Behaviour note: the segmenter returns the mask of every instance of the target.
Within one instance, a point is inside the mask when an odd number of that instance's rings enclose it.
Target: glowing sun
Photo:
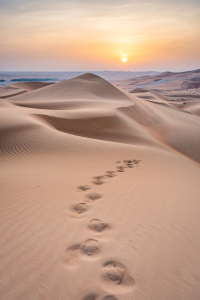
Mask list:
[[[123,63],[127,62],[127,58],[125,57],[123,57],[122,60],[122,62],[125,62]]]

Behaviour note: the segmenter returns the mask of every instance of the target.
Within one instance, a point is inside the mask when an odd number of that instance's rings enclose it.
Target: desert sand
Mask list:
[[[165,72],[157,74],[153,76],[143,76],[135,78],[131,78],[124,80],[112,81],[115,85],[128,91],[131,91],[136,88],[145,88],[153,90],[160,91],[166,94],[169,93],[173,93],[178,91],[182,93],[184,93],[184,91],[188,89],[192,89],[196,88],[196,90],[199,90],[200,84],[200,69],[196,69],[196,70],[181,72]]]
[[[0,212],[0,300],[195,300],[199,300],[200,290],[200,167],[200,108],[197,97],[194,105],[189,96],[185,98],[186,104],[177,100],[171,101],[171,97],[155,91],[138,89],[130,93],[93,74],[85,74],[78,77],[50,85],[35,83],[22,83],[0,88],[0,130],[1,134],[0,153],[0,203],[1,207]]]

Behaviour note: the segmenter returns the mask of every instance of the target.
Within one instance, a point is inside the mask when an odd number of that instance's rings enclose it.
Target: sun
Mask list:
[[[123,57],[122,60],[122,62],[125,62],[123,63],[127,62],[127,58],[125,57]]]

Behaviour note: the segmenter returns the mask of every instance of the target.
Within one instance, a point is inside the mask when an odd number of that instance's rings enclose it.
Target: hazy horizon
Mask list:
[[[198,69],[200,69],[200,65],[199,68],[197,65],[197,68],[193,69],[187,69],[174,71],[166,69],[167,70],[160,70],[160,71],[152,69],[146,70],[148,69],[140,70],[119,70],[105,70],[101,69],[97,70],[98,69],[88,70],[78,70],[80,69],[74,70],[0,70],[0,73],[6,72],[9,73],[19,73],[17,72],[23,73],[27,72],[31,73],[50,73],[50,72],[54,73],[59,73],[82,72],[103,72],[129,72],[133,73],[154,72],[162,73],[167,72],[183,72],[194,71]]]
[[[159,72],[170,71],[178,72],[197,69],[200,64],[200,21],[200,0],[167,1],[149,0],[136,1],[126,0],[122,2],[118,0],[105,0],[94,2],[90,0],[58,0],[55,4],[54,0],[12,0],[4,1],[0,0],[1,31],[0,36],[1,40],[0,61],[2,71],[56,72],[99,71],[109,70],[138,72],[143,71],[155,71]],[[124,64],[122,58],[128,59]]]

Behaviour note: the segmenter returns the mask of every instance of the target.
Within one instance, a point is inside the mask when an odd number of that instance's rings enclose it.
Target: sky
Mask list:
[[[191,70],[200,68],[200,0],[91,0],[0,0],[0,71],[88,71],[103,70],[136,71],[180,71]],[[122,62],[122,58],[127,58],[127,62]]]

